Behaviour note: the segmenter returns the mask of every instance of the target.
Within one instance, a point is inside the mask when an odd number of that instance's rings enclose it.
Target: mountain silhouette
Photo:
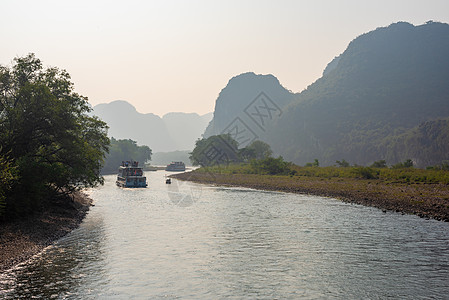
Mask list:
[[[449,160],[449,141],[445,139],[449,115],[449,25],[435,22],[417,26],[404,22],[399,22],[361,35],[353,40],[344,52],[330,62],[319,79],[302,92],[295,94],[285,89],[273,75],[257,75],[248,72],[232,78],[216,100],[214,116],[204,135],[208,136],[227,132],[229,128],[246,127],[255,132],[251,136],[268,142],[276,154],[301,165],[318,159],[321,165],[331,165],[342,159],[357,164],[365,165],[385,158],[390,165],[410,158],[420,167]],[[271,100],[276,117],[269,115],[271,111],[258,104],[260,110],[252,114],[258,118],[251,118],[246,110],[261,91]],[[239,126],[229,126],[239,116]],[[265,119],[265,127],[255,125]]]
[[[249,72],[233,77],[226,86],[220,93],[216,101],[214,115],[212,120],[204,133],[204,137],[226,133],[230,133],[239,143],[241,147],[256,139],[262,140],[266,139],[265,133],[268,126],[274,124],[275,120],[282,115],[284,107],[293,101],[295,95],[283,87],[275,76],[271,75],[256,75],[255,73]],[[261,117],[267,115],[267,118]]]
[[[152,149],[153,153],[158,152],[166,152],[180,150],[192,150],[196,139],[200,138],[211,118],[211,113],[201,116],[195,113],[169,113],[161,117],[151,113],[144,114],[137,112],[136,108],[126,101],[118,100],[107,104],[99,104],[93,107],[93,113],[99,117],[107,123],[109,127],[108,135],[117,139],[131,139],[135,141],[140,145],[147,145]]]

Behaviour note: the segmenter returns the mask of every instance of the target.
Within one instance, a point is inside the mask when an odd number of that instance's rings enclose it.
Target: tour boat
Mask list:
[[[182,162],[173,162],[166,166],[165,170],[168,171],[185,171],[185,164]]]
[[[117,186],[122,187],[147,187],[146,177],[143,174],[143,168],[138,166],[138,162],[134,161],[123,161],[121,166],[119,167],[119,171],[116,182]]]

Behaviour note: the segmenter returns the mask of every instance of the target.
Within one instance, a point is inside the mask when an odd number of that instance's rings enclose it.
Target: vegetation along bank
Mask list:
[[[12,66],[0,66],[0,271],[10,267],[30,257],[77,226],[87,212],[90,202],[80,191],[85,188],[94,187],[104,182],[100,172],[110,142],[107,136],[107,124],[91,114],[91,109],[86,97],[77,94],[67,72],[54,67],[44,68],[42,63],[33,53],[24,57],[14,58]]]
[[[440,169],[427,170],[403,167],[393,168],[358,167],[321,167],[311,164],[305,168],[284,162],[281,158],[267,158],[267,159],[245,163],[208,167],[204,167],[191,172],[173,175],[177,179],[209,184],[246,187],[257,189],[307,194],[337,198],[347,202],[375,207],[385,210],[417,215],[421,217],[434,219],[449,222],[449,171]]]

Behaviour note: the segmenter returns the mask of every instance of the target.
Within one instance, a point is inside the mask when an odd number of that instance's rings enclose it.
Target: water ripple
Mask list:
[[[348,204],[327,198],[271,192],[261,192],[248,189],[212,187],[174,181],[171,186],[164,185],[164,171],[147,174],[150,182],[149,189],[120,189],[113,184],[114,176],[107,176],[105,186],[89,191],[96,204],[89,213],[82,226],[28,262],[0,276],[0,297],[7,299],[35,298],[58,299],[199,299],[229,298],[276,299],[368,298],[373,299],[396,298],[438,298],[449,294],[449,224],[395,213],[383,213],[377,209]]]

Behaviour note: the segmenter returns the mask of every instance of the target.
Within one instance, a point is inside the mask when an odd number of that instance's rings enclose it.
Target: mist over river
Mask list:
[[[404,299],[443,298],[449,296],[449,223],[423,219],[415,216],[384,212],[375,208],[347,204],[335,199],[304,195],[259,191],[242,188],[226,188],[172,180],[172,185],[165,184],[165,171],[146,172],[150,185],[145,189],[122,189],[115,186],[115,176],[105,176],[105,185],[88,191],[95,204],[80,227],[31,260],[0,275],[0,298],[12,299],[40,297],[46,299],[304,299],[330,298],[353,299],[400,298]]]

